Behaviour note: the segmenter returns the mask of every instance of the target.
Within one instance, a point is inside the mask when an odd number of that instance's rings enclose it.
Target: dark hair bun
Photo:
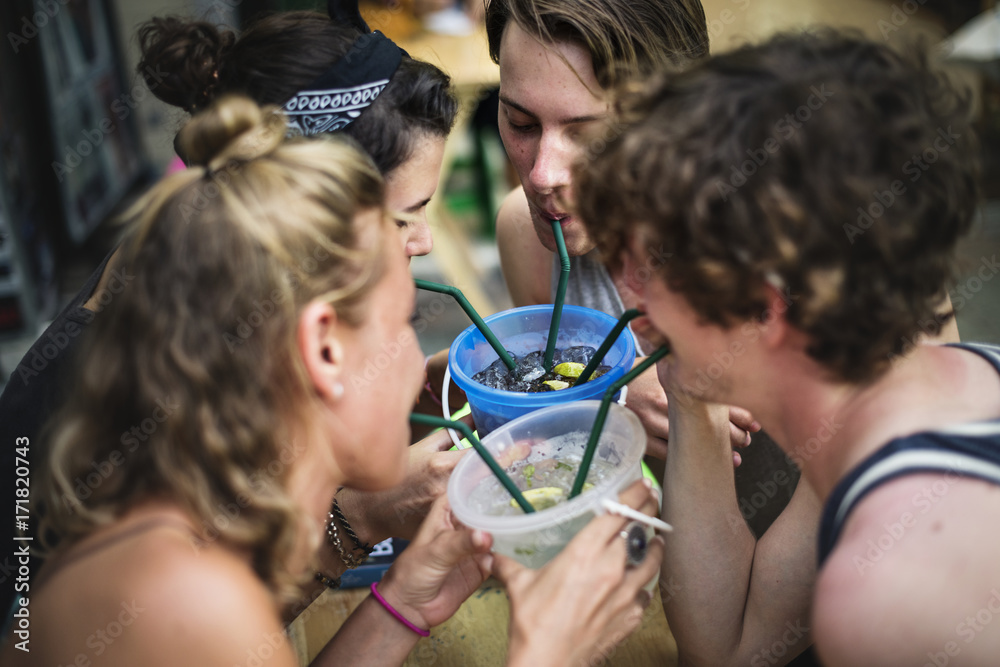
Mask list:
[[[203,166],[213,171],[221,168],[229,162],[244,162],[269,154],[283,141],[286,128],[284,117],[276,107],[261,107],[245,96],[228,95],[219,99],[209,108],[193,117],[189,123],[182,128],[177,137],[178,148],[190,166]]]
[[[212,101],[219,78],[220,64],[225,54],[237,39],[233,31],[221,31],[208,22],[184,20],[176,17],[153,18],[139,28],[138,37],[141,54],[138,70],[155,96],[167,103],[191,112],[204,108]]]

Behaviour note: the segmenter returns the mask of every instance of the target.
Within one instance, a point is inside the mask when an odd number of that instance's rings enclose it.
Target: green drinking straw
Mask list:
[[[532,513],[536,511],[532,504],[526,499],[515,484],[473,433],[469,426],[463,422],[449,420],[439,417],[411,412],[410,421],[418,424],[455,429],[463,434],[500,482],[522,509],[526,513]]]
[[[450,295],[456,300],[503,361],[509,370],[513,371],[517,365],[482,318],[475,310],[461,291],[457,288],[426,280],[415,279],[415,283],[418,288]]]
[[[548,337],[543,363],[543,368],[547,374],[552,367],[555,348],[567,286],[570,269],[570,262],[566,248],[560,222],[558,219],[553,219],[551,223],[561,264],[561,269]]]
[[[588,473],[596,448],[597,443],[601,435],[614,394],[625,385],[668,354],[671,349],[667,346],[663,346],[653,353],[645,360],[610,386],[605,392],[589,437],[584,454],[569,497],[571,499],[580,494]]]
[[[629,322],[643,314],[637,309],[630,309],[625,311],[609,334],[602,343],[573,386],[578,386],[588,381],[593,373],[603,360],[605,356]]]

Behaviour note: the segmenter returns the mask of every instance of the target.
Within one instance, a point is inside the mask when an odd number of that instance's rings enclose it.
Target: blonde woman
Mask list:
[[[136,204],[121,253],[133,280],[96,322],[80,357],[77,391],[58,417],[52,437],[51,474],[31,491],[44,497],[45,526],[59,534],[60,544],[14,607],[30,609],[30,643],[9,634],[0,656],[3,665],[101,664],[106,665],[295,665],[295,657],[284,636],[280,608],[309,576],[332,497],[340,484],[374,492],[400,483],[406,473],[409,412],[423,382],[422,358],[409,321],[415,291],[402,246],[382,203],[384,185],[375,167],[357,151],[332,140],[283,142],[285,119],[243,98],[227,98],[193,120],[180,134],[181,147],[195,166],[168,178]],[[428,629],[449,617],[491,570],[508,585],[513,610],[509,664],[555,664],[587,658],[605,638],[637,625],[644,598],[641,587],[657,570],[663,543],[655,541],[644,564],[627,570],[621,518],[595,519],[551,566],[534,572],[488,552],[490,536],[454,527],[444,499],[434,506],[417,537],[317,660],[317,664],[399,664]],[[399,347],[381,381],[362,391],[349,381],[391,342]],[[73,480],[105,460],[114,468],[85,499],[73,492]],[[632,506],[653,509],[649,490],[637,484],[623,496]],[[123,435],[150,419],[155,425],[135,447],[123,447]]]

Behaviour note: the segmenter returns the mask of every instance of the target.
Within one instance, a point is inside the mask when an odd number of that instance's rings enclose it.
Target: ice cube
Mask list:
[[[559,356],[558,363],[572,362],[575,363],[588,364],[593,356],[596,352],[596,348],[589,346],[576,346],[564,349]]]
[[[503,390],[507,389],[508,383],[508,371],[507,367],[502,359],[498,359],[492,364],[473,376],[473,380],[490,388]]]

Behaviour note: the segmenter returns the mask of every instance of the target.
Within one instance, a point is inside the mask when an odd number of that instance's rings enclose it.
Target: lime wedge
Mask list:
[[[567,382],[559,380],[548,380],[546,381],[542,382],[553,390],[559,390],[567,388],[571,385]]]
[[[542,487],[535,489],[529,489],[523,492],[524,498],[529,501],[536,510],[542,510],[547,509],[557,504],[564,497],[564,493],[563,489],[556,487]],[[510,502],[513,507],[520,507],[513,498]]]
[[[585,365],[577,362],[566,362],[556,365],[553,369],[554,372],[562,376],[572,378],[578,378],[582,373],[585,368]]]

